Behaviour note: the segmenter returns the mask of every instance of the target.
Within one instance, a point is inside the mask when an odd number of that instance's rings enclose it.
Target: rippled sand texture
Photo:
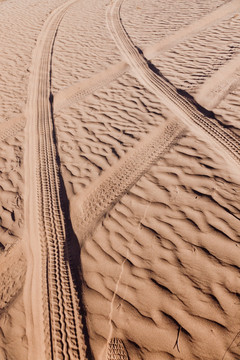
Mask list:
[[[240,90],[240,0],[189,1],[185,0],[70,0],[66,1],[6,0],[0,3],[0,326],[0,360],[240,360],[240,282],[239,278],[240,254],[240,127],[239,122]]]

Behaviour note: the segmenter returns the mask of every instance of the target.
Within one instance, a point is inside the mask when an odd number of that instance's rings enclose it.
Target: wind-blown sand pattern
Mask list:
[[[21,291],[25,276],[26,268],[26,264],[23,251],[21,242],[16,243],[18,244],[13,245],[7,250],[6,250],[1,258],[1,286],[3,290],[1,294],[0,303],[0,312],[2,312],[7,305],[8,307],[11,303]]]
[[[199,2],[152,0],[88,0],[57,0],[52,3],[47,0],[7,0],[1,2],[0,23],[1,36],[0,129],[0,358],[4,360],[48,359],[145,360],[239,360],[240,300],[239,268],[240,194],[239,169],[240,152],[239,97],[240,5],[238,0],[219,0]]]

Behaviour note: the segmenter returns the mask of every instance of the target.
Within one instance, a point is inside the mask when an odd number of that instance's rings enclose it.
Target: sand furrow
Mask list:
[[[120,19],[120,10],[123,0],[114,2],[112,6],[109,7],[107,14],[107,22],[111,33],[115,41],[121,52],[131,66],[136,76],[152,93],[156,94],[161,101],[179,118],[192,129],[197,132],[200,132],[204,138],[214,140],[215,144],[217,144],[220,151],[224,150],[227,154],[239,164],[240,162],[240,152],[239,147],[240,143],[238,137],[228,130],[223,127],[213,118],[207,116],[185,97],[180,94],[174,86],[161,76],[155,74],[149,67],[147,62],[134,45],[126,33]]]
[[[29,345],[29,359],[86,359],[86,348],[83,333],[83,327],[78,295],[72,273],[68,250],[67,238],[69,234],[66,227],[63,210],[60,175],[54,138],[50,85],[51,59],[54,40],[60,22],[67,10],[76,0],[70,0],[52,12],[45,23],[38,38],[32,61],[32,72],[30,76],[26,114],[27,119],[26,130],[26,150],[25,161],[28,165],[25,174],[26,179],[25,194],[25,239],[27,247],[27,255],[28,265],[25,289],[25,304],[27,324],[27,333]]]
[[[83,199],[77,195],[72,202],[73,209],[76,205],[79,210],[77,213],[73,212],[71,216],[74,228],[80,242],[83,242],[86,237],[92,232],[103,215],[113,207],[116,203],[138,180],[151,166],[151,165],[171,147],[183,133],[184,129],[183,125],[175,120],[171,120],[155,129],[153,134],[149,135],[147,139],[138,145],[138,147],[123,158],[119,162],[115,168],[108,171],[94,183],[88,190]]]

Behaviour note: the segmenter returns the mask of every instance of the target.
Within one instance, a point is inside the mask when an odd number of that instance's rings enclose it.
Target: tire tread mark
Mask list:
[[[75,230],[81,242],[87,238],[95,228],[97,224],[100,220],[116,203],[142,176],[151,166],[154,163],[170,149],[185,132],[185,125],[175,120],[168,120],[155,129],[153,134],[149,134],[144,141],[140,142],[137,147],[121,159],[115,168],[108,171],[95,182],[91,186],[83,198],[77,195],[75,199],[77,208],[79,209],[77,217],[73,213],[72,219]]]
[[[56,148],[54,144],[52,114],[50,99],[50,81],[52,48],[57,30],[61,20],[67,10],[76,0],[70,0],[53,11],[47,19],[39,36],[33,55],[33,70],[29,82],[27,109],[26,144],[26,158],[29,162],[29,167],[26,171],[26,178],[27,186],[25,191],[28,201],[26,205],[26,218],[28,222],[26,229],[26,238],[33,240],[28,242],[29,249],[32,253],[33,261],[32,269],[29,265],[27,278],[36,287],[41,295],[42,317],[44,324],[42,337],[44,338],[45,354],[37,355],[42,359],[70,360],[71,359],[86,359],[86,349],[81,312],[77,290],[72,277],[71,266],[67,252],[67,230],[62,206],[60,183],[60,170],[58,165]],[[38,280],[34,274],[35,267],[42,277],[39,285],[35,284]],[[34,347],[29,351],[29,358],[33,359]],[[35,308],[33,308],[33,319],[36,315]],[[29,222],[36,224],[34,230]],[[33,334],[33,340],[36,344],[37,339]],[[40,243],[36,247],[36,240]],[[37,252],[40,246],[40,254]]]
[[[131,67],[136,76],[142,84],[158,97],[171,111],[187,125],[197,132],[201,131],[202,135],[215,141],[215,144],[223,150],[240,165],[240,142],[238,137],[233,132],[228,129],[226,129],[217,122],[216,119],[205,116],[198,110],[194,104],[177,92],[177,89],[164,78],[154,73],[149,67],[147,62],[134,45],[126,32],[121,22],[120,15],[120,11],[123,0],[117,0],[108,8],[107,15],[107,23],[111,34],[117,46]]]
[[[129,68],[129,66],[126,62],[122,61],[108,67],[106,70],[94,75],[88,79],[72,85],[59,91],[54,98],[54,111],[56,112],[64,107],[71,106],[73,103],[82,99],[86,96],[96,91],[102,87],[107,85],[112,81],[123,75]],[[215,10],[191,24],[153,45],[147,47],[143,49],[144,56],[150,60],[157,56],[158,54],[168,50],[178,44],[178,43],[187,39],[200,31],[205,29],[212,24],[220,21],[231,14],[239,10],[240,6],[238,0],[233,0],[225,4],[224,4]],[[0,124],[1,131],[0,140],[4,140],[8,137],[13,136],[20,130],[24,128],[26,122],[19,119],[19,124],[15,127],[8,119],[4,124]],[[221,99],[225,96],[226,90],[223,89]]]

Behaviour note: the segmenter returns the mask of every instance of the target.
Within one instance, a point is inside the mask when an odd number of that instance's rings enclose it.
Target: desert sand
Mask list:
[[[240,97],[240,0],[87,0],[5,0],[0,2],[0,254],[0,360],[240,360],[240,124],[239,119]]]

